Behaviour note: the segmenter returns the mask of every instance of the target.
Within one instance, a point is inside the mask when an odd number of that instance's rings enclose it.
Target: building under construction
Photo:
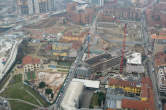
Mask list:
[[[85,62],[90,66],[90,70],[92,73],[96,72],[100,72],[104,70],[112,67],[119,66],[120,64],[120,57],[112,57],[110,54],[106,53],[104,54],[102,54],[86,60]]]

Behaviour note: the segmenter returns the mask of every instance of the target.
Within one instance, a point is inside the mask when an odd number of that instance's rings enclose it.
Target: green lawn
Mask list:
[[[68,72],[70,70],[64,69],[59,69],[56,71],[61,72]]]
[[[29,87],[24,85],[24,89],[25,87],[26,89],[27,90],[33,94],[36,98],[40,100],[40,101],[43,105],[43,106],[47,107],[49,105],[46,101],[42,99],[40,95],[35,91],[33,90]]]
[[[71,66],[72,62],[71,62],[60,61],[56,63],[60,66]]]
[[[22,81],[22,74],[17,74],[19,75],[15,75],[13,78],[14,83],[18,83]]]
[[[69,66],[64,66],[60,65],[62,66],[58,65],[55,67],[58,68],[69,69],[71,67]]]
[[[105,100],[105,93],[101,92],[96,92],[98,93],[94,93],[91,100],[90,107],[91,108],[93,108],[97,106],[98,107],[100,107],[102,102]]]
[[[27,78],[29,80],[34,80],[36,77],[35,72],[29,72],[25,74],[27,75]]]
[[[15,101],[9,101],[12,108],[12,110],[32,110],[36,107],[33,107],[33,106],[22,103]]]
[[[48,106],[47,102],[44,101],[40,96],[40,95],[33,90],[28,86],[24,85],[22,82],[22,75],[17,75],[13,77],[12,83],[10,83],[7,89],[1,94],[0,95],[1,96],[11,98],[24,100],[37,105],[40,105],[31,95],[26,92],[27,91],[31,92],[36,98],[40,100],[40,101],[45,107]],[[29,105],[26,105],[19,102],[14,101],[10,101],[11,103],[12,110],[33,110],[31,109],[35,108]],[[23,109],[24,105],[26,107]],[[15,103],[17,104],[14,104]]]
[[[99,106],[98,99],[97,93],[96,95],[95,93],[92,97],[91,101],[90,108],[94,108],[94,106]]]
[[[25,91],[26,89],[22,83],[16,83],[18,84],[13,84],[9,86],[7,90],[2,93],[1,95],[5,97],[17,99],[21,99],[32,103],[35,104],[39,105],[37,101],[30,95]]]

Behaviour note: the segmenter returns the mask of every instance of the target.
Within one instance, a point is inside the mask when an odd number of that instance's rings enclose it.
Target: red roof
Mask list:
[[[153,39],[161,39],[165,40],[166,38],[166,33],[164,36],[163,33],[159,34],[161,35],[152,34],[151,37]]]
[[[148,97],[148,85],[144,84],[141,86],[141,97],[149,98]]]
[[[140,83],[144,84],[148,84],[150,88],[151,87],[152,89],[152,82],[150,78],[148,77],[143,77],[142,80],[142,82]]]
[[[149,104],[145,102],[136,100],[124,99],[122,99],[122,108],[125,108],[139,110],[144,110],[148,108],[149,108]],[[151,109],[150,108],[150,110],[151,110]]]
[[[79,41],[75,42],[72,43],[72,48],[77,49],[75,50],[79,49],[82,43]]]
[[[40,63],[40,59],[36,58],[32,58],[31,56],[26,56],[22,59],[22,63],[23,65],[30,64],[39,64]]]
[[[160,25],[164,27],[166,26],[166,21],[165,16],[166,18],[165,10],[166,4],[160,4],[162,3],[158,4],[155,6],[155,10],[154,11],[151,7],[151,9],[147,9],[146,12],[148,25],[151,26]],[[160,16],[160,20],[154,20],[154,17],[157,17]]]
[[[165,66],[166,64],[166,54],[163,52],[158,52],[155,56],[155,66]]]
[[[115,85],[120,86],[125,86],[132,87],[136,87],[136,82],[130,81],[119,80],[110,78],[109,81],[110,82],[109,85],[111,86]]]
[[[166,110],[166,102],[164,105],[164,110]]]
[[[122,108],[126,108],[140,110],[146,110],[144,109],[151,110],[155,110],[154,98],[154,94],[153,92],[151,79],[148,77],[144,77],[143,79],[142,77],[142,82],[141,93],[141,97],[146,97],[149,99],[146,101],[137,100],[123,99],[122,102]]]

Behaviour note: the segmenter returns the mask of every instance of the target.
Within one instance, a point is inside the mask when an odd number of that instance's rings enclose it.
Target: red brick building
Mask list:
[[[129,20],[127,19],[134,20],[140,20],[141,18],[141,11],[138,9],[136,9],[132,7],[124,8],[125,7],[112,6],[104,8],[103,12],[100,14],[100,18],[98,18],[102,21],[112,21],[113,19],[114,16],[116,19],[124,19]]]
[[[141,84],[142,82],[141,91],[141,96],[142,98],[146,98],[146,100],[137,100],[123,99],[122,102],[122,108],[132,109],[139,110],[155,110],[154,95],[152,87],[152,83],[150,78],[148,77],[144,77],[143,79],[142,77],[142,80]]]
[[[78,4],[74,2],[67,5],[67,16],[68,20],[72,21],[73,23],[80,24],[88,24],[92,22],[93,16],[95,12],[94,9],[90,8],[86,8],[83,10],[77,10],[76,6],[78,6]]]
[[[26,56],[22,59],[22,63],[24,67],[24,72],[27,73],[25,72],[30,72],[34,71],[39,70],[40,66],[40,59],[31,57],[32,56]]]
[[[141,81],[141,86],[140,99],[133,99],[126,97],[125,99],[125,97],[121,99],[121,101],[118,105],[119,109],[122,108],[122,109],[139,110],[155,110],[154,94],[152,86],[152,82],[150,78],[148,77],[143,77]],[[120,85],[124,87],[127,86],[131,87],[135,87],[137,85],[135,84],[137,83],[133,82],[134,83],[126,81],[116,80],[111,81],[113,79],[110,79],[110,83],[112,85]],[[106,110],[118,110],[115,108],[109,108]],[[115,101],[111,102],[113,103],[117,102]],[[118,102],[120,98],[119,96],[118,100]],[[114,97],[115,99],[115,96]]]
[[[162,66],[166,66],[166,54],[163,52],[158,52],[155,56],[155,66],[157,67]]]
[[[159,3],[153,7],[150,7],[150,8],[146,10],[147,20],[149,26],[152,26],[159,25],[163,27],[166,27],[166,18],[165,20],[166,16],[166,10],[165,12],[166,8],[166,1],[164,0],[163,1],[159,1],[161,2]]]

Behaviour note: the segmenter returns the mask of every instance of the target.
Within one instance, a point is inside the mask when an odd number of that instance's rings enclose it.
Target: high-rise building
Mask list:
[[[99,3],[101,7],[104,6],[104,0],[99,0]]]
[[[52,11],[56,9],[56,1],[54,0],[17,0],[17,10],[18,14],[22,15],[37,14],[41,13],[45,13],[49,11]]]
[[[38,0],[38,4],[36,5],[39,5],[39,11],[40,13],[44,13],[49,11],[48,6],[48,0]]]
[[[28,0],[17,0],[17,10],[18,14],[25,14],[23,15],[28,14],[29,14]]]
[[[48,7],[49,11],[53,11],[57,8],[55,8],[56,3],[55,0],[48,0]]]
[[[89,2],[94,5],[97,5],[102,7],[104,4],[104,0],[90,0]]]
[[[39,4],[38,6],[39,2],[38,0],[34,0],[34,6],[35,12],[36,14],[40,13],[39,8]]]
[[[28,8],[28,10],[29,14],[33,14],[34,12],[33,8],[33,4],[32,0],[27,0]]]

